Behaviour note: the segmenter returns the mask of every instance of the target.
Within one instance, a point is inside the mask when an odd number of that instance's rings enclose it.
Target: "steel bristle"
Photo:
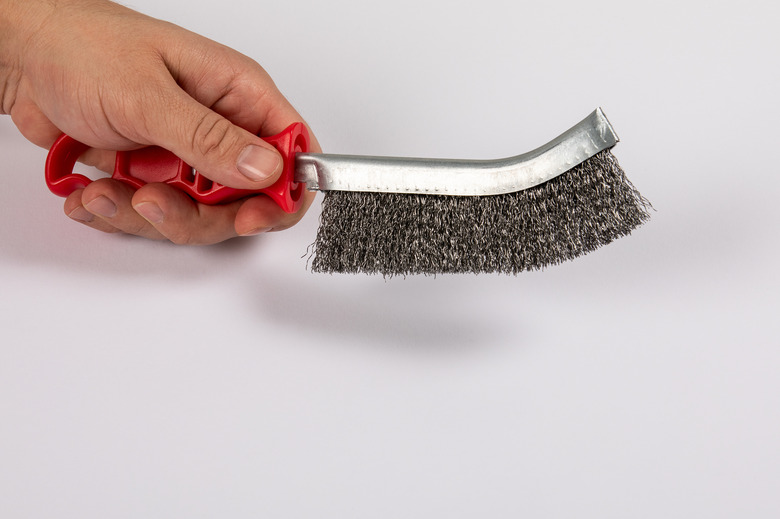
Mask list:
[[[534,188],[502,195],[475,197],[334,191],[327,192],[323,202],[319,228],[312,252],[311,270],[315,272],[381,274],[386,277],[420,274],[432,275],[450,273],[494,273],[517,274],[523,271],[542,269],[581,256],[628,234],[648,219],[651,205],[632,185],[610,150],[605,150],[565,173]]]

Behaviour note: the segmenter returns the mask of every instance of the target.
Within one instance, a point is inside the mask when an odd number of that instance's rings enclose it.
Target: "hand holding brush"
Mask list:
[[[282,175],[283,159],[277,150],[256,135],[274,135],[301,118],[257,62],[237,52],[167,22],[156,20],[106,0],[0,0],[0,94],[2,113],[10,115],[24,137],[47,150],[63,132],[88,146],[80,161],[108,172],[114,171],[116,150],[121,153],[153,145],[169,150],[215,182],[249,191],[267,188]],[[288,214],[266,196],[251,196],[216,205],[200,203],[169,185],[156,183],[137,188],[115,179],[101,179],[68,192],[64,210],[71,218],[100,231],[127,233],[184,244],[211,244],[237,236],[288,228],[301,218],[315,195],[304,191],[297,211]],[[311,138],[311,149],[318,150],[317,139]]]

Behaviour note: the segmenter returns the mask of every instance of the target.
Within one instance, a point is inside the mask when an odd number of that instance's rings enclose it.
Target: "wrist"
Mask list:
[[[16,92],[23,73],[25,50],[33,39],[37,31],[54,9],[54,2],[46,0],[0,0],[0,113],[5,114],[9,113],[15,101]]]

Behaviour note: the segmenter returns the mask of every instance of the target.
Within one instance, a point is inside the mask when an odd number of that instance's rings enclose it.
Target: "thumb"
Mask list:
[[[171,151],[203,175],[214,181],[227,186],[240,189],[261,189],[272,185],[280,176],[283,166],[282,156],[275,148],[257,136],[232,123],[226,118],[204,106],[182,92],[177,103],[179,108],[166,107],[166,114],[160,113],[157,124],[149,124],[148,128],[157,135],[149,135],[151,141]],[[176,119],[171,122],[170,113],[177,114]]]

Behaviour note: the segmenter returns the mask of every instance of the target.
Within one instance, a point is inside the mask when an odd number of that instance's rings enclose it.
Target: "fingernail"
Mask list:
[[[248,232],[240,234],[242,235],[240,236],[253,236],[261,234],[268,232],[269,232],[273,229],[270,227],[265,227],[261,228],[258,228]]]
[[[72,219],[85,223],[88,223],[94,220],[94,215],[88,211],[82,206],[78,206],[72,211],[67,215]]]
[[[279,153],[274,150],[255,145],[247,145],[238,157],[237,168],[244,176],[253,181],[262,181],[273,175],[281,165],[281,157]]]
[[[164,214],[158,205],[152,202],[144,202],[133,206],[136,212],[137,212],[145,219],[154,225],[162,223],[164,218]]]
[[[108,218],[114,217],[117,211],[117,206],[111,200],[106,197],[101,195],[86,204],[85,205],[89,212]]]

